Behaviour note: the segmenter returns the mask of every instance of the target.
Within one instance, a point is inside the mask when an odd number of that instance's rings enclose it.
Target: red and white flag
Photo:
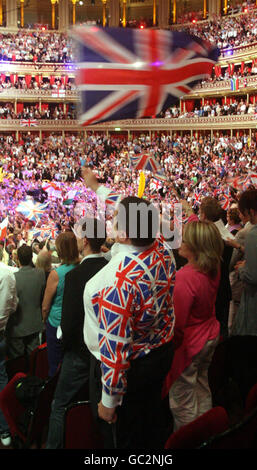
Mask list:
[[[59,98],[64,98],[65,96],[65,90],[63,89],[56,89],[52,91],[52,97]]]
[[[8,217],[7,217],[1,222],[0,227],[0,240],[4,240],[6,238],[7,232],[8,221]]]

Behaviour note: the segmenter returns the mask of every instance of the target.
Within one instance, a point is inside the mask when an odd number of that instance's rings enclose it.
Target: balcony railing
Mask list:
[[[207,82],[200,84],[196,85],[191,93],[191,95],[195,95],[195,93],[204,92],[204,93],[208,92],[223,91],[231,91],[232,93],[230,79],[226,80],[224,80],[212,82]],[[240,78],[239,81],[239,90],[237,90],[242,92],[245,88],[255,88],[257,84],[257,75],[255,75],[247,77],[247,87],[244,87],[244,78]]]
[[[77,90],[65,90],[65,95],[53,96],[54,95],[58,95],[58,91],[57,90],[31,89],[26,90],[24,89],[9,88],[7,89],[0,89],[0,100],[4,98],[5,99],[22,99],[26,100],[26,99],[38,101],[40,98],[48,100],[51,99],[56,101],[56,99],[69,100],[78,100],[78,94]]]
[[[160,131],[165,130],[174,131],[198,129],[248,129],[257,127],[257,116],[254,114],[245,114],[241,115],[236,115],[213,117],[198,117],[159,119],[143,119],[115,121],[83,127],[78,120],[38,120],[36,126],[21,126],[21,120],[15,119],[7,119],[9,120],[0,119],[0,132],[7,131],[20,131],[24,132],[31,131],[48,131],[59,132],[63,131],[78,132],[90,130],[103,131],[113,131],[119,127],[122,131],[145,130],[158,130]]]
[[[41,74],[42,72],[47,73],[48,71],[52,75],[57,74],[61,74],[59,73],[73,75],[75,70],[75,64],[69,63],[46,63],[38,62],[32,63],[34,62],[10,61],[1,61],[0,66],[0,72],[21,73],[36,73]]]

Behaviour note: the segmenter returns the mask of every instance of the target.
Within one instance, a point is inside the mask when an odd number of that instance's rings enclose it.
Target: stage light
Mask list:
[[[115,130],[116,131],[120,131],[122,129],[120,127],[116,127]]]
[[[193,23],[195,24],[196,23],[196,19],[193,19],[192,22]]]
[[[144,25],[140,25],[140,29],[144,29]]]

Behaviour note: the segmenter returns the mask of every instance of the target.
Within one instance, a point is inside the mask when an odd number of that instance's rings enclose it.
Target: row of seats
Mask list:
[[[234,349],[239,347],[237,340],[232,339],[220,343],[215,352],[209,372],[209,381],[213,399],[213,408],[189,424],[172,433],[166,443],[165,449],[252,449],[257,447],[257,380],[253,383],[254,376],[251,374],[252,386],[248,381],[248,391],[245,384],[242,393],[243,412],[241,417],[234,424],[231,418],[231,410],[226,404],[225,397],[223,404],[219,399],[219,392],[224,392],[224,370],[226,371],[228,382],[233,381],[233,371],[227,369],[231,353],[238,364]],[[59,369],[54,377],[48,379],[47,345],[44,343],[33,351],[27,364],[23,357],[7,362],[9,382],[0,395],[0,406],[9,425],[15,448],[31,448],[34,444],[39,449],[45,441],[51,408],[51,404],[59,375]],[[92,414],[87,390],[83,389],[82,394],[67,408],[65,414],[64,449],[100,449],[103,445],[102,438],[95,424]],[[45,381],[37,400],[36,408],[31,412],[27,432],[23,432],[19,424],[25,409],[17,399],[15,391],[16,384],[20,379],[30,375],[39,377]],[[248,340],[248,351],[250,346],[250,356],[256,373],[255,365],[256,361],[255,349],[257,340],[245,337],[243,342]],[[246,348],[240,348],[238,352],[242,360],[243,352]],[[249,368],[249,354],[246,363]]]

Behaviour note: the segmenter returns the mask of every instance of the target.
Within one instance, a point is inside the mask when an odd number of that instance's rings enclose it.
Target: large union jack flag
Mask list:
[[[217,48],[193,36],[186,33],[146,29],[147,30],[91,27],[79,26],[73,30],[72,36],[77,46],[77,74],[76,81],[81,94],[81,104],[80,121],[85,126],[93,123],[130,118],[150,117],[157,115],[168,108],[182,96],[188,94],[196,83],[210,75],[213,67],[218,58],[219,53]]]
[[[151,173],[156,173],[159,168],[159,165],[154,158],[154,157],[148,154],[134,154],[136,155],[131,155],[129,156],[132,166],[137,170],[147,170],[153,172]]]
[[[24,200],[26,201],[22,201],[16,208],[16,211],[20,213],[29,220],[37,222],[45,214],[45,210],[49,203],[49,202],[43,204],[36,202],[31,201],[33,200]]]

